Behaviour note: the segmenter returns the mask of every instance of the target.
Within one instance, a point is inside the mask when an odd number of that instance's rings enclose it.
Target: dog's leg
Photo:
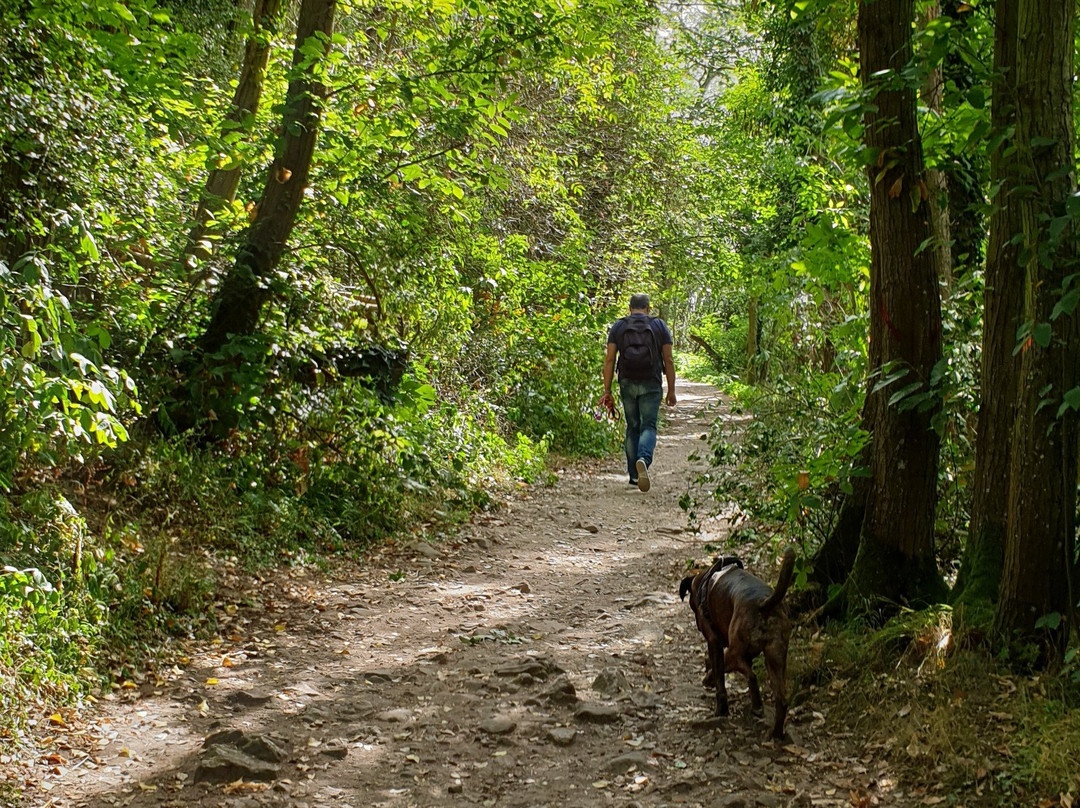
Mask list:
[[[750,660],[745,660],[745,669],[748,681],[751,700],[751,712],[759,716],[763,711],[763,704],[758,679],[754,671]]]
[[[763,710],[763,706],[758,681],[752,666],[752,659],[749,659],[733,646],[729,646],[724,656],[726,670],[743,675],[747,680],[751,698],[751,709],[753,713],[760,714]]]
[[[787,710],[786,685],[786,643],[784,647],[778,648],[770,646],[765,649],[764,658],[766,670],[773,696],[775,709],[774,719],[771,733],[771,737],[778,740],[782,739],[784,735],[784,726]]]
[[[712,667],[713,682],[716,688],[716,707],[715,714],[719,716],[729,716],[729,709],[725,678],[725,647],[717,640],[709,644]]]

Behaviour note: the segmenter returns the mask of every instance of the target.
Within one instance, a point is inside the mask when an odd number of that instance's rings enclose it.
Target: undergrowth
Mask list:
[[[954,630],[951,610],[942,609],[905,613],[875,631],[861,624],[823,629],[792,649],[793,701],[823,714],[829,733],[856,736],[868,754],[884,757],[899,777],[879,784],[880,796],[899,800],[898,790],[914,801],[968,806],[1059,805],[1060,795],[1080,795],[1080,710],[1080,672],[1073,649],[1065,670],[1032,678],[1015,675],[982,644]]]
[[[23,739],[30,715],[46,715],[99,689],[109,690],[181,655],[184,641],[209,636],[216,628],[214,606],[231,571],[318,562],[333,556],[357,557],[390,537],[422,526],[448,531],[477,511],[496,507],[499,493],[520,485],[548,483],[549,436],[533,438],[516,430],[483,400],[439,404],[422,391],[391,406],[350,390],[347,412],[339,400],[327,408],[339,417],[321,420],[312,407],[302,428],[277,424],[202,447],[190,440],[143,437],[89,463],[60,470],[38,469],[25,475],[0,508],[0,747]]]

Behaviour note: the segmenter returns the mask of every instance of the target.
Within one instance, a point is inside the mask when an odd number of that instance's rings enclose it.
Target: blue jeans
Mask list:
[[[624,447],[630,480],[636,480],[637,476],[635,465],[637,459],[643,459],[647,466],[651,466],[657,435],[657,422],[663,395],[662,386],[659,382],[650,380],[644,381],[620,380],[619,385],[625,420],[625,432]]]

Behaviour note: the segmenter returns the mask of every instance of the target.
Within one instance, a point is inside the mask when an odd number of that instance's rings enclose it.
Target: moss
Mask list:
[[[846,595],[846,609],[849,614],[867,613],[888,616],[896,613],[900,607],[920,608],[946,602],[948,590],[933,557],[922,559],[910,558],[897,550],[867,541],[864,535],[851,573],[845,585]]]
[[[1005,533],[1000,529],[987,526],[981,529],[969,539],[952,598],[954,604],[961,605],[992,604],[996,602],[1003,566]]]

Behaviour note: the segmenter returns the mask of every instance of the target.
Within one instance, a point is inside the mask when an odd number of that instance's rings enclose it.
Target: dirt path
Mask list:
[[[684,532],[685,516],[677,504],[701,464],[690,459],[720,404],[715,389],[682,383],[680,407],[667,415],[648,495],[626,485],[620,457],[563,470],[557,486],[529,491],[495,515],[480,517],[452,540],[381,552],[362,567],[325,574],[302,569],[266,582],[221,617],[229,623],[221,644],[204,649],[165,678],[125,689],[94,716],[58,716],[51,746],[29,774],[28,806],[310,806],[565,806],[630,805],[775,806],[906,804],[887,793],[888,781],[870,760],[844,759],[835,739],[822,738],[822,716],[796,695],[784,744],[766,742],[770,702],[763,717],[750,717],[745,683],[729,676],[733,716],[718,727],[708,725],[712,696],[700,686],[704,647],[676,590],[687,559],[702,556],[703,535]],[[774,565],[756,570],[772,583]],[[852,792],[875,795],[856,803]]]

